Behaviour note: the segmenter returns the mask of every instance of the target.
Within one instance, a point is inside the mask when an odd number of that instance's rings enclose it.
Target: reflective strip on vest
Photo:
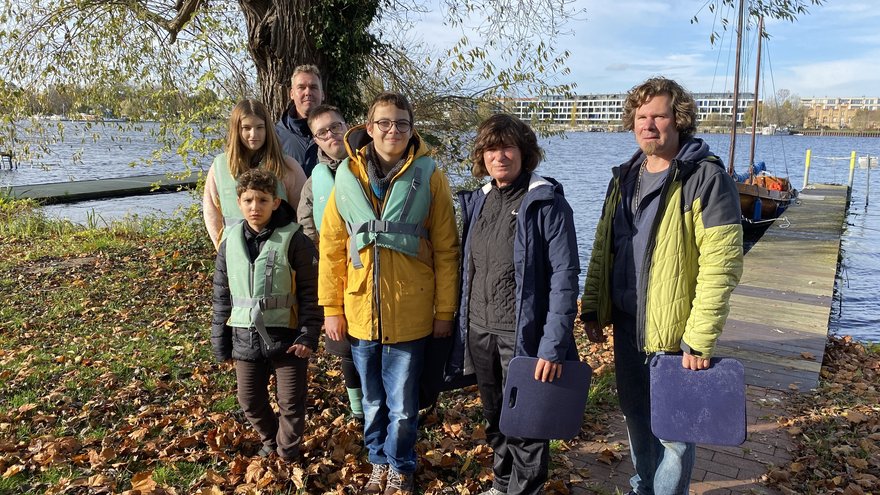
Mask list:
[[[312,171],[311,179],[312,183],[313,209],[313,219],[317,231],[320,232],[323,215],[327,202],[334,186],[335,180],[334,173],[326,163],[319,163]]]
[[[237,203],[238,196],[236,191],[237,179],[232,177],[228,164],[226,152],[216,156],[213,162],[214,179],[220,203],[220,209],[225,227],[221,240],[226,239],[226,230],[233,225],[244,219]],[[278,180],[276,190],[277,197],[287,201],[286,191],[284,185],[281,180]],[[263,166],[262,161],[260,166]]]
[[[346,225],[350,239],[350,257],[355,268],[363,268],[358,251],[372,244],[381,247],[392,249],[410,256],[417,256],[421,240],[428,237],[428,233],[423,224],[428,215],[431,201],[430,178],[435,166],[433,160],[427,157],[418,158],[401,174],[393,181],[384,201],[381,218],[377,218],[375,211],[361,183],[351,171],[348,158],[337,168],[336,183],[336,200],[337,208]]]
[[[243,223],[239,223],[229,229],[229,235],[226,242],[227,271],[232,305],[232,311],[227,324],[238,328],[252,328],[258,330],[263,338],[266,326],[277,327],[295,327],[297,314],[294,275],[287,256],[292,236],[301,227],[295,223],[277,228],[265,242],[254,263],[250,262],[244,237]]]

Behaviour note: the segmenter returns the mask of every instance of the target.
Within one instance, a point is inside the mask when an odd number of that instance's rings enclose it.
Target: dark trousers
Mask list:
[[[549,453],[549,441],[505,436],[499,428],[503,397],[503,389],[506,379],[509,362],[513,358],[515,350],[514,334],[501,336],[471,329],[468,333],[468,344],[475,371],[485,418],[487,422],[487,440],[494,453],[493,469],[494,477],[493,485],[497,490],[513,495],[542,493],[544,484],[548,477]]]
[[[308,360],[289,355],[267,361],[252,362],[239,360],[235,361],[238,392],[237,397],[246,417],[259,435],[263,445],[277,450],[278,455],[286,459],[296,459],[300,454],[300,446],[304,432],[307,388]],[[279,415],[274,412],[270,403],[268,388],[270,376],[274,372],[276,376],[276,398],[279,408]]]
[[[341,364],[344,381],[346,388],[357,389],[361,388],[360,378],[354,365],[351,350],[351,345],[348,338],[339,341],[335,341],[328,338],[325,341],[325,348],[329,353],[341,358]]]

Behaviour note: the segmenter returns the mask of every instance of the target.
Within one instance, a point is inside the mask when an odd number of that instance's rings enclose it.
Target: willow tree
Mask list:
[[[449,149],[462,149],[452,136],[458,129],[470,128],[481,115],[494,110],[500,96],[566,94],[575,88],[567,81],[569,52],[563,47],[566,34],[583,15],[572,0],[412,0],[401,2],[384,0],[82,0],[7,0],[0,11],[0,123],[0,148],[46,145],[47,140],[29,139],[22,143],[9,143],[23,118],[40,113],[62,86],[72,96],[71,105],[89,112],[161,120],[160,141],[170,151],[185,156],[207,154],[218,147],[221,123],[235,99],[256,94],[277,116],[287,104],[290,73],[297,64],[314,63],[321,69],[329,98],[355,120],[363,110],[363,101],[381,88],[407,92],[438,144]],[[431,8],[439,10],[447,31],[462,34],[452,46],[439,46],[431,40],[418,40],[411,18],[426,14]],[[759,7],[773,10],[774,17],[794,16],[822,0],[765,0]],[[27,132],[34,134],[47,125],[34,119]],[[709,0],[710,7],[725,7],[732,0]]]

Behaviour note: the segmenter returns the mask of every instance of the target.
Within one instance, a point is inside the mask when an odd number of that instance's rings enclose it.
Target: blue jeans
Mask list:
[[[636,474],[629,480],[633,489],[638,495],[687,495],[695,459],[696,445],[691,443],[665,441],[656,437],[651,430],[649,367],[646,354],[639,349],[636,343],[634,321],[625,315],[614,314],[614,353],[617,387],[620,406],[625,417],[631,452]]]
[[[388,464],[398,473],[411,474],[416,471],[417,459],[415,448],[418,427],[419,385],[423,364],[426,339],[394,344],[383,344],[373,341],[352,339],[352,357],[361,379],[363,394],[362,404],[365,416],[364,441],[370,462],[374,464]]]

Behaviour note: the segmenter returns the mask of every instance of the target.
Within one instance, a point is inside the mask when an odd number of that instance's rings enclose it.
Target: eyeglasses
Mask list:
[[[396,121],[385,119],[380,120],[372,122],[383,132],[390,132],[392,127],[393,126],[397,128],[398,132],[402,133],[406,133],[410,131],[412,126],[411,122],[404,120],[400,120]]]
[[[325,128],[317,130],[314,134],[315,137],[322,140],[326,140],[330,138],[330,134],[338,136],[343,134],[346,129],[345,124],[340,122],[334,122],[329,126]]]

